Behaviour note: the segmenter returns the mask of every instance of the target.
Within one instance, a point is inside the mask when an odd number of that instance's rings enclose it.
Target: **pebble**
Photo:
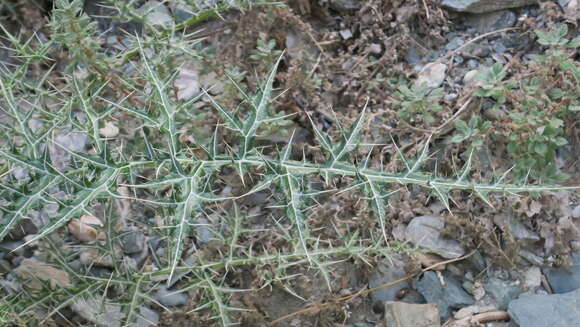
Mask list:
[[[424,296],[428,303],[434,303],[438,305],[439,312],[444,321],[451,315],[453,309],[457,309],[474,304],[474,300],[461,286],[460,282],[453,278],[443,273],[443,279],[446,285],[442,285],[440,280],[435,272],[427,271],[416,283],[417,290]]]
[[[422,70],[419,72],[418,77],[414,84],[417,87],[424,85],[430,88],[436,88],[440,86],[443,82],[446,76],[447,65],[443,64],[434,62],[436,63],[430,63],[424,66]]]
[[[521,7],[536,4],[538,0],[512,0],[508,1],[504,0],[441,0],[441,5],[455,11],[463,12],[476,13],[483,13],[492,12],[505,9]]]
[[[575,218],[580,218],[580,205],[579,205],[575,207],[572,212],[572,216]]]
[[[574,291],[562,294],[539,294],[535,295],[526,293],[521,295],[518,299],[511,302],[508,307],[508,312],[514,322],[523,327],[544,327],[548,326],[559,327],[574,327],[578,326],[580,307],[580,289]]]
[[[541,280],[542,276],[541,269],[538,267],[531,267],[526,270],[525,270],[523,278],[524,280],[524,286],[525,286],[527,290],[533,290],[538,288],[541,284]]]
[[[139,313],[140,313],[135,325],[137,327],[143,327],[158,326],[160,316],[157,312],[150,309],[142,305],[139,309]]]
[[[369,282],[369,287],[372,288],[404,278],[406,274],[403,268],[404,264],[402,261],[397,258],[387,258],[378,264],[375,270],[371,274]],[[373,308],[382,309],[382,303],[389,301],[395,301],[399,300],[397,295],[401,291],[410,287],[409,282],[405,281],[386,288],[382,288],[375,291],[371,292],[371,297],[373,301]]]
[[[511,301],[519,296],[524,291],[521,288],[506,281],[496,278],[490,278],[484,285],[486,292],[495,300],[497,304],[500,309],[506,309],[508,305]]]
[[[385,326],[410,327],[440,327],[440,319],[437,305],[433,304],[412,304],[401,302],[387,302],[385,306]]]
[[[481,34],[490,32],[515,26],[517,19],[516,15],[512,11],[506,10],[497,11],[488,13],[469,16],[466,24],[475,28]]]
[[[580,289],[580,253],[576,253],[572,255],[572,265],[568,267],[547,268],[543,269],[543,272],[554,293],[559,294],[565,293],[579,289]]]
[[[186,304],[188,297],[185,293],[176,293],[172,290],[168,290],[165,286],[160,286],[159,290],[154,293],[153,297],[163,305],[168,307],[172,307],[179,306]]]
[[[210,242],[215,236],[210,227],[211,226],[209,220],[203,217],[202,217],[198,219],[198,223],[196,225],[196,232],[197,240],[199,244],[206,244]]]
[[[122,311],[120,306],[109,303],[103,303],[103,301],[95,299],[88,299],[80,297],[73,302],[70,307],[75,312],[80,316],[88,321],[100,326],[107,327],[120,327],[123,319],[125,315]]]
[[[141,253],[146,243],[146,237],[143,232],[135,228],[128,231],[122,234],[120,238],[124,254],[128,254]]]
[[[443,238],[440,235],[444,227],[444,222],[442,218],[437,216],[420,216],[414,218],[407,227],[406,232],[406,236],[407,240],[422,248],[430,251],[448,259],[456,258],[461,256],[466,252],[457,241]]]

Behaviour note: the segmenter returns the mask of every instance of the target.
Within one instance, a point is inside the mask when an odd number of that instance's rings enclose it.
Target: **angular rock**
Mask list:
[[[499,226],[502,231],[510,233],[514,238],[522,241],[535,242],[541,239],[539,235],[533,231],[528,228],[524,223],[517,219],[511,216],[504,214],[499,214],[494,216],[494,223]]]
[[[143,327],[158,326],[159,318],[160,318],[158,313],[144,306],[141,306],[139,310],[139,315],[137,321],[135,325],[137,327]]]
[[[120,327],[125,314],[121,311],[121,307],[117,305],[109,303],[104,303],[99,299],[77,299],[71,305],[71,309],[83,318],[98,326],[109,327]]]
[[[550,326],[557,327],[574,327],[578,326],[580,315],[580,289],[568,293],[548,295],[549,294],[538,294],[536,295],[522,294],[518,299],[511,302],[508,307],[508,312],[514,322],[523,327],[543,327]]]
[[[559,294],[565,293],[580,289],[580,253],[574,253],[572,260],[574,264],[568,267],[548,268],[542,270],[547,279],[554,293]]]
[[[180,306],[186,304],[188,297],[185,293],[176,293],[172,290],[168,290],[165,286],[161,286],[159,290],[154,293],[153,297],[163,305],[169,307]]]
[[[128,254],[141,253],[146,243],[146,238],[142,231],[137,229],[133,229],[121,235],[121,242],[124,253]]]
[[[406,274],[403,268],[403,263],[395,259],[390,260],[386,259],[379,263],[375,271],[371,275],[369,282],[369,287],[372,288],[404,278]],[[382,303],[389,301],[395,301],[399,300],[398,293],[403,290],[410,287],[409,283],[406,281],[393,285],[394,286],[384,288],[371,292],[371,297],[375,307],[382,306]]]
[[[508,282],[495,278],[491,278],[485,283],[484,287],[487,293],[495,300],[497,304],[500,309],[506,309],[508,305],[511,301],[519,296],[523,291],[517,285],[512,285]]]
[[[457,309],[474,304],[474,300],[461,286],[460,282],[449,276],[444,273],[444,279],[445,285],[442,285],[436,273],[431,271],[429,271],[424,274],[422,278],[417,281],[416,286],[417,290],[424,296],[428,303],[433,303],[437,304],[441,318],[445,321],[451,314],[453,309]]]
[[[444,222],[442,218],[437,216],[420,216],[414,218],[407,227],[406,232],[406,239],[411,242],[422,248],[437,254],[445,258],[450,259],[460,257],[466,252],[457,241],[442,238],[440,234],[444,227]]]
[[[414,84],[417,87],[424,85],[430,88],[435,88],[440,86],[443,82],[446,76],[446,72],[447,66],[441,63],[429,63],[419,72],[418,77]]]
[[[536,4],[539,0],[442,0],[441,5],[452,10],[461,12],[478,13],[484,13],[496,11],[504,9],[515,8]]]
[[[433,304],[412,304],[401,302],[387,302],[385,305],[385,327],[440,327],[440,320],[437,305]]]
[[[466,24],[474,28],[480,33],[486,33],[491,32],[497,30],[508,28],[514,26],[517,20],[516,14],[511,11],[507,10],[502,10],[493,12],[470,16],[468,18]]]

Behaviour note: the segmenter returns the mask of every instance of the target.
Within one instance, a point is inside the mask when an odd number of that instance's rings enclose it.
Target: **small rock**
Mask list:
[[[572,216],[575,218],[580,218],[580,205],[579,205],[575,207],[572,212]]]
[[[476,13],[484,13],[496,11],[504,9],[514,8],[526,6],[536,4],[538,0],[512,0],[508,1],[504,0],[442,0],[441,5],[455,11],[463,12]]]
[[[25,180],[29,178],[29,171],[26,169],[19,167],[14,167],[11,172],[12,175],[15,179],[20,180]]]
[[[349,29],[344,29],[340,31],[339,32],[339,33],[344,40],[348,40],[348,39],[352,38],[353,35],[351,30]]]
[[[541,279],[542,275],[541,271],[539,267],[529,267],[524,273],[524,286],[529,290],[533,290],[538,288],[541,284]]]
[[[578,326],[580,307],[580,289],[569,293],[551,295],[545,294],[532,295],[528,294],[522,294],[518,299],[511,302],[508,307],[508,312],[514,322],[523,327],[545,327],[549,326],[558,327],[574,327]]]
[[[99,129],[99,134],[104,137],[107,138],[112,138],[116,137],[119,133],[119,129],[113,122],[107,121],[104,127]]]
[[[441,63],[429,63],[419,72],[418,77],[414,84],[417,87],[424,85],[430,88],[435,88],[440,86],[443,82],[446,76],[446,72],[447,66]]]
[[[453,38],[445,45],[445,49],[449,51],[451,51],[455,50],[461,46],[465,43],[464,39],[461,37],[458,36]]]
[[[75,300],[71,305],[71,309],[83,318],[99,326],[108,327],[120,327],[123,319],[125,315],[121,310],[120,306],[113,304],[104,302],[100,299],[84,299],[80,298]]]
[[[437,216],[420,216],[414,218],[407,227],[406,232],[406,236],[407,240],[412,242],[418,246],[448,259],[456,258],[462,256],[465,252],[458,242],[454,240],[445,239],[440,236],[441,232],[444,228],[444,222],[442,218]]]
[[[494,51],[498,54],[502,54],[507,51],[507,47],[501,42],[499,41],[495,41],[497,42],[494,42],[492,47]]]
[[[139,315],[137,321],[135,325],[137,327],[144,327],[157,326],[159,321],[159,315],[157,312],[150,309],[144,306],[141,306],[139,310]]]
[[[385,326],[392,327],[440,327],[440,320],[437,305],[433,304],[412,304],[401,302],[385,302]]]
[[[538,266],[542,266],[544,263],[544,259],[541,257],[527,250],[520,250],[519,255],[526,260],[532,264]]]
[[[494,223],[500,227],[504,232],[508,232],[515,238],[519,240],[524,241],[535,242],[541,240],[540,236],[536,233],[530,230],[524,223],[517,219],[511,216],[504,214],[499,214],[494,216]]]
[[[517,18],[515,14],[512,11],[504,10],[476,15],[469,16],[466,22],[468,26],[472,26],[480,33],[486,33],[494,31],[511,27],[515,25]]]
[[[376,43],[371,43],[368,47],[369,54],[370,53],[377,55],[381,53],[382,49],[381,45]]]
[[[210,228],[210,222],[207,218],[202,217],[198,219],[198,223],[196,225],[196,234],[197,240],[199,244],[206,244],[210,242],[210,241],[214,239],[214,234]]]
[[[159,290],[157,290],[153,296],[155,299],[165,306],[170,307],[185,305],[188,300],[188,296],[183,293],[176,293],[175,291],[169,290],[164,286],[161,286]]]
[[[177,100],[187,100],[196,96],[200,94],[201,88],[199,80],[199,76],[196,70],[183,67],[179,69],[179,72],[174,82],[174,85],[177,90]]]
[[[435,272],[429,271],[424,273],[423,277],[417,281],[416,286],[417,290],[424,296],[428,303],[437,303],[441,317],[445,320],[451,315],[453,309],[457,309],[474,304],[474,299],[470,296],[465,291],[461,286],[460,282],[449,276],[444,274],[444,279],[445,285],[442,285],[440,280]]]
[[[121,235],[121,242],[124,254],[128,254],[141,253],[146,243],[146,238],[142,231],[135,228],[126,232]]]
[[[463,81],[465,85],[476,84],[477,82],[476,77],[478,73],[478,70],[469,70],[464,76]]]
[[[333,0],[329,1],[329,7],[339,12],[343,13],[351,11],[355,11],[361,9],[362,5],[360,0]]]
[[[404,278],[406,274],[403,268],[404,263],[395,258],[387,258],[378,264],[375,270],[371,275],[369,282],[369,287],[372,288]],[[391,301],[397,301],[401,299],[398,296],[399,292],[410,287],[409,282],[405,281],[389,287],[384,288],[371,292],[371,297],[373,301],[373,307],[379,309],[383,309],[382,306],[384,302]]]
[[[574,253],[572,259],[573,257],[573,265],[568,267],[548,268],[543,269],[543,272],[547,279],[554,293],[559,294],[570,292],[575,290],[580,289],[580,253]]]
[[[500,279],[495,278],[491,278],[485,283],[484,287],[487,293],[495,300],[497,304],[500,309],[506,309],[508,305],[511,301],[519,296],[523,291],[518,287]]]
[[[145,18],[148,23],[159,26],[167,27],[171,26],[174,22],[172,17],[169,11],[165,5],[158,1],[154,0],[150,0],[138,9],[139,12],[145,14]]]

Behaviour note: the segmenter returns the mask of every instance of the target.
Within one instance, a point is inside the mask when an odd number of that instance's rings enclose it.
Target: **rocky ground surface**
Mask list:
[[[578,24],[580,6],[577,0],[544,1],[540,4],[533,0],[358,1],[354,0],[321,0],[317,1],[290,1],[291,11],[270,12],[262,7],[245,13],[228,12],[226,20],[211,21],[203,26],[209,33],[205,42],[216,49],[216,70],[209,72],[193,63],[179,75],[177,87],[184,98],[199,93],[201,87],[213,86],[214,92],[228,92],[219,80],[224,68],[234,62],[247,71],[260,69],[247,57],[259,39],[276,41],[276,49],[286,49],[289,60],[278,79],[290,90],[279,100],[288,112],[306,110],[330,126],[334,118],[328,108],[333,107],[341,119],[352,119],[367,99],[372,107],[390,103],[393,90],[383,81],[396,74],[433,87],[445,87],[444,103],[452,108],[463,103],[478,68],[496,63],[508,64],[512,59],[531,60],[538,50],[528,35],[522,34],[518,28],[541,27],[557,21]],[[496,209],[469,202],[464,211],[451,216],[440,202],[408,197],[415,194],[410,191],[392,199],[394,209],[390,214],[389,237],[422,250],[411,254],[397,254],[363,267],[347,261],[336,266],[343,294],[376,287],[412,276],[389,287],[378,288],[345,304],[336,304],[334,320],[297,316],[276,324],[280,326],[338,326],[361,327],[384,326],[477,326],[576,327],[580,318],[580,204],[577,192],[562,192],[537,198],[518,199],[508,196],[495,199]],[[19,249],[54,213],[55,208],[46,206],[27,215],[31,218],[0,244],[0,283],[4,290],[12,288],[28,275],[42,272],[59,276],[59,272],[44,263],[34,244]],[[133,203],[124,203],[125,210],[138,216],[124,227],[118,254],[128,265],[137,267],[166,255],[163,243],[139,223],[151,218]],[[267,320],[297,311],[305,306],[304,300],[275,287],[232,296],[232,303],[256,312],[257,318],[249,314],[241,321],[243,326],[261,326]],[[171,284],[164,283],[149,294],[161,306],[141,307],[142,326],[188,326],[195,317],[188,309],[190,298],[186,293],[173,293]],[[375,116],[375,127],[368,134],[376,144],[389,144],[388,135],[393,135],[408,149],[417,148],[426,126],[408,126],[396,123],[391,113],[384,112]],[[97,1],[86,1],[85,10],[97,20],[108,48],[123,47],[121,30],[139,33],[139,23],[98,18],[107,9],[96,6]],[[104,315],[93,313],[97,304],[79,301],[70,306],[70,310],[86,321],[101,326],[117,326],[121,316],[120,309],[111,304]],[[110,258],[100,256],[90,248],[83,248],[78,259],[69,264],[73,270],[91,266],[90,273],[106,279],[113,265]],[[340,294],[330,294],[318,276],[310,276],[303,270],[304,279],[296,283],[297,294],[310,300],[328,301]],[[68,224],[70,243],[105,238],[87,225],[103,225],[97,217],[86,215]],[[187,19],[189,13],[149,0],[142,8],[156,8],[148,15],[150,19],[161,25]],[[320,206],[325,216],[355,215],[352,199],[345,197],[331,200]],[[200,246],[210,248],[215,237],[212,218],[208,216],[196,229],[196,240]],[[59,143],[75,151],[86,151],[86,137],[63,131],[55,137]],[[65,167],[71,159],[69,153],[54,147],[49,153],[56,167]],[[246,200],[247,208],[259,212],[267,199],[259,193]],[[310,137],[303,121],[297,118],[297,139]],[[112,125],[100,132],[111,137],[119,135],[119,127]],[[564,152],[558,157],[564,167],[577,160]],[[15,179],[27,179],[26,170],[12,171]],[[10,59],[0,47],[0,60],[9,63]],[[495,120],[482,103],[479,111]],[[55,278],[53,283],[68,284],[67,278]],[[284,136],[270,135],[284,143]],[[422,269],[434,265],[433,269],[421,273]],[[315,71],[314,78],[304,75]]]

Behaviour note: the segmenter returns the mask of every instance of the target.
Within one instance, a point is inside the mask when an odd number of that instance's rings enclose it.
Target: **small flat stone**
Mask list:
[[[580,316],[580,289],[574,291],[562,294],[538,294],[536,295],[522,294],[518,299],[511,302],[508,307],[508,312],[514,322],[523,327],[543,327],[550,326],[557,327],[577,327]]]
[[[385,302],[385,327],[440,327],[440,321],[438,309],[436,304],[413,304],[401,302]]]
[[[447,65],[440,63],[430,63],[425,65],[423,69],[419,72],[418,77],[414,84],[414,85],[418,87],[424,85],[430,88],[435,88],[440,86],[443,82],[446,76]]]
[[[543,272],[547,279],[554,293],[559,294],[570,292],[575,290],[580,289],[580,253],[575,253],[573,257],[574,264],[568,267],[549,268],[545,268]]]
[[[497,304],[500,309],[506,309],[509,303],[523,292],[518,286],[510,284],[509,282],[499,279],[495,278],[491,278],[485,283],[484,287],[487,293],[495,300]]]
[[[512,0],[508,1],[504,0],[442,0],[441,5],[455,11],[463,12],[476,13],[483,13],[496,11],[504,9],[515,8],[536,4],[539,1],[535,0]]]
[[[444,222],[442,218],[437,216],[420,216],[414,218],[407,227],[406,232],[406,237],[408,241],[410,241],[420,247],[430,251],[448,259],[460,257],[466,252],[457,241],[442,238],[440,234],[444,227]]]
[[[424,274],[422,278],[417,281],[416,286],[417,290],[424,296],[428,303],[434,303],[438,305],[439,312],[442,319],[445,320],[450,316],[453,310],[474,304],[474,300],[461,286],[460,282],[448,275],[444,274],[444,278],[445,285],[442,285],[440,280],[435,272],[429,271]]]

